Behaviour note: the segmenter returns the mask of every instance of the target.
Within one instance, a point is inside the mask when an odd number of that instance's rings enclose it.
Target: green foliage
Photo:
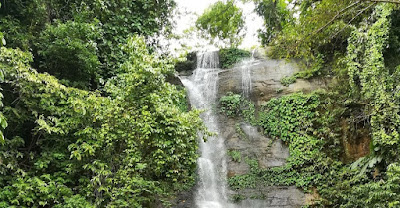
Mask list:
[[[180,86],[176,86],[177,90],[176,94],[173,95],[176,97],[175,104],[178,108],[180,110],[183,112],[188,112],[189,110],[189,106],[186,89],[184,87]]]
[[[233,66],[245,58],[247,58],[251,56],[251,53],[247,51],[241,49],[235,48],[227,48],[223,49],[220,49],[219,52],[219,57],[221,68],[225,69]]]
[[[240,114],[241,110],[241,102],[242,98],[241,95],[237,94],[233,94],[232,92],[228,92],[226,96],[221,97],[219,101],[220,107],[220,111],[228,116],[232,117],[237,116]]]
[[[235,189],[254,188],[256,184],[261,186],[276,185],[294,185],[307,189],[314,186],[321,198],[313,206],[320,207],[399,207],[398,192],[398,174],[399,112],[398,82],[399,78],[399,57],[394,48],[398,48],[398,36],[399,26],[398,5],[372,2],[348,0],[344,1],[323,0],[319,1],[296,1],[291,3],[296,6],[289,12],[299,14],[298,19],[283,26],[281,31],[268,43],[273,46],[272,55],[276,57],[302,58],[305,70],[283,80],[284,83],[290,83],[297,78],[308,78],[318,75],[334,76],[334,81],[326,91],[306,95],[298,93],[271,100],[259,112],[258,124],[264,128],[267,136],[283,140],[289,147],[290,155],[285,166],[263,169],[252,166],[250,173],[230,178],[229,185]],[[345,141],[357,138],[371,138],[370,154],[348,164],[342,163],[344,159]],[[264,13],[271,11],[264,9]],[[274,3],[279,1],[268,1]]]
[[[231,196],[231,200],[236,203],[246,199],[247,197],[243,195],[237,194]]]
[[[259,116],[260,124],[268,135],[273,137],[277,137],[285,141],[289,142],[294,140],[296,136],[296,132],[301,132],[306,130],[311,132],[313,131],[312,126],[313,120],[319,114],[315,110],[319,105],[320,103],[318,94],[305,95],[301,93],[296,93],[289,96],[285,96],[281,98],[277,99],[271,99],[267,104],[263,106]]]
[[[285,166],[265,169],[259,168],[257,160],[245,159],[250,167],[250,173],[229,178],[228,182],[231,188],[238,189],[255,188],[256,185],[265,186],[277,185],[288,186],[295,185],[304,189],[323,184],[330,180],[336,180],[335,171],[340,167],[341,163],[334,161],[321,151],[326,143],[315,136],[321,134],[321,130],[314,126],[322,122],[318,118],[319,115],[317,110],[321,104],[320,101],[320,95],[317,93],[306,95],[302,93],[297,93],[288,96],[284,96],[278,99],[273,99],[263,106],[259,112],[258,125],[264,128],[266,135],[272,138],[279,138],[289,145],[290,156]]]
[[[189,184],[193,184],[197,155],[197,133],[205,130],[197,111],[184,112],[178,105],[182,101],[184,93],[165,81],[165,76],[174,70],[171,61],[159,59],[149,53],[144,40],[135,36],[129,39],[123,50],[128,56],[127,61],[119,69],[120,73],[108,81],[104,90],[108,96],[62,85],[55,77],[37,72],[29,66],[32,56],[17,49],[9,49],[2,47],[0,53],[0,66],[5,72],[6,87],[16,93],[17,103],[11,96],[5,100],[7,117],[15,128],[6,130],[5,145],[0,146],[0,183],[3,188],[0,192],[0,207],[36,207],[40,206],[59,207],[155,207],[159,200],[164,201],[168,196]]]
[[[216,44],[219,46],[225,45],[225,47],[228,46],[235,48],[235,47],[239,46],[242,41],[244,34],[241,33],[244,27],[244,23],[243,12],[240,8],[236,6],[234,0],[228,0],[227,2],[219,1],[214,4],[203,13],[196,21],[196,27],[204,34],[202,35],[209,39],[211,43]]]
[[[178,72],[190,70],[194,70],[197,66],[197,56],[195,52],[191,52],[186,55],[186,60],[177,62],[175,65],[175,70]]]
[[[267,104],[262,107],[259,113],[258,124],[264,128],[267,136],[280,139],[289,145],[290,156],[284,166],[262,169],[258,165],[257,160],[245,159],[250,167],[250,173],[229,178],[228,183],[231,188],[238,190],[242,189],[255,188],[259,186],[289,186],[293,185],[308,190],[312,187],[316,187],[321,198],[316,202],[315,206],[326,207],[339,205],[345,207],[396,207],[399,203],[396,196],[399,187],[395,181],[399,179],[397,164],[390,164],[386,172],[378,173],[384,157],[372,154],[351,164],[344,164],[333,157],[337,150],[343,148],[340,144],[334,142],[337,133],[334,127],[338,116],[343,116],[343,111],[333,108],[329,102],[330,96],[322,92],[317,92],[310,94],[297,93],[270,100]]]
[[[398,129],[399,129],[400,113],[398,107],[400,105],[399,98],[399,93],[397,93],[399,73],[397,68],[392,72],[385,66],[383,53],[387,45],[389,35],[390,15],[393,9],[391,6],[387,5],[376,6],[376,12],[374,16],[374,23],[361,28],[357,31],[353,32],[349,40],[348,53],[347,57],[348,61],[348,71],[351,89],[354,94],[360,97],[360,102],[367,102],[374,107],[365,106],[364,112],[371,116],[371,130],[374,146],[377,147],[379,154],[383,156],[389,162],[397,161],[397,145],[400,141]]]
[[[234,150],[229,150],[227,154],[231,157],[233,161],[240,163],[241,161],[241,155],[240,151]]]
[[[257,181],[257,177],[253,174],[246,174],[244,175],[239,175],[229,178],[228,183],[230,187],[230,188],[238,190],[241,189],[250,188],[256,188]]]
[[[271,42],[276,35],[285,27],[285,25],[292,21],[289,10],[287,8],[287,1],[281,0],[254,0],[256,4],[256,8],[255,10],[264,20],[264,28],[259,31],[259,36],[262,44],[266,45]]]
[[[20,20],[10,16],[5,16],[7,17],[1,18],[0,27],[0,31],[4,31],[8,32],[4,34],[4,38],[2,42],[7,43],[7,47],[14,48],[20,48],[24,50],[29,50],[30,47],[29,42],[29,34],[27,34],[24,30],[23,25]]]
[[[296,77],[294,76],[287,76],[283,78],[280,80],[280,81],[283,86],[290,86],[288,85],[292,84],[296,82]]]
[[[91,81],[95,79],[99,74],[98,69],[99,71],[100,62],[97,55],[98,51],[96,41],[101,39],[101,32],[99,32],[99,27],[94,24],[82,23],[71,21],[64,23],[56,22],[56,25],[47,25],[46,29],[41,33],[38,41],[36,44],[38,51],[40,62],[40,69],[46,71],[60,79],[70,81],[72,86],[83,88],[87,88]]]
[[[372,13],[375,3],[371,2],[352,0],[337,1],[333,0],[322,0],[312,1],[308,0],[300,1],[288,1],[290,8],[287,6],[280,8],[281,1],[273,1],[269,0],[259,1],[257,0],[259,12],[266,22],[270,21],[272,22],[265,25],[281,22],[281,30],[275,30],[269,41],[264,41],[264,45],[268,44],[272,46],[271,54],[273,57],[286,58],[299,58],[304,66],[305,71],[301,77],[309,77],[317,75],[332,75],[331,64],[335,62],[346,53],[347,47],[347,40],[350,36],[351,32],[362,22],[363,18],[367,17]],[[269,3],[270,7],[262,7],[263,2]],[[276,13],[273,16],[274,9],[269,8],[278,8]],[[323,61],[320,65],[320,57],[323,57]],[[268,31],[269,27],[262,29]],[[271,14],[266,16],[263,14]]]
[[[176,3],[172,0],[155,1],[143,0],[132,1],[128,0],[114,1],[101,0],[97,1],[85,0],[71,0],[66,2],[59,0],[38,0],[30,1],[12,0],[0,9],[0,30],[9,31],[5,38],[9,43],[8,45],[14,48],[18,47],[26,51],[31,51],[35,55],[33,65],[41,72],[46,71],[60,78],[67,79],[71,82],[69,86],[89,86],[97,89],[99,83],[115,75],[121,64],[125,62],[128,55],[121,50],[121,46],[125,45],[129,35],[136,34],[144,36],[147,40],[146,44],[157,47],[158,35],[170,32],[171,16]],[[98,74],[104,79],[99,79]]]
[[[228,92],[227,95],[221,97],[219,101],[220,111],[222,113],[230,117],[234,117],[243,116],[245,120],[246,121],[251,123],[255,122],[255,116],[254,118],[255,109],[255,105],[251,102],[242,97],[241,95],[232,93],[233,92]]]
[[[235,130],[237,134],[238,134],[240,139],[248,140],[248,138],[245,133],[241,127],[240,123],[237,123],[235,126]]]

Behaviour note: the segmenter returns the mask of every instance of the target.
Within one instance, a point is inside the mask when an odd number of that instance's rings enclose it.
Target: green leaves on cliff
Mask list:
[[[246,121],[252,123],[256,122],[255,121],[255,105],[251,102],[247,100],[243,97],[241,95],[232,93],[233,92],[228,92],[227,95],[221,97],[219,101],[219,104],[220,112],[230,117],[234,117],[243,116]]]
[[[392,70],[385,66],[384,57],[384,52],[388,45],[388,41],[390,29],[390,15],[394,8],[390,5],[378,5],[372,18],[373,23],[364,26],[353,32],[349,40],[347,59],[348,63],[347,65],[351,89],[354,95],[359,97],[359,102],[369,103],[364,108],[364,114],[370,116],[371,130],[373,142],[379,153],[389,162],[398,161],[399,159],[397,155],[398,149],[397,147],[400,141],[399,133],[400,125],[400,113],[398,107],[400,104],[400,95],[398,92],[399,67]]]
[[[251,56],[251,53],[245,50],[240,49],[236,48],[226,48],[224,49],[220,49],[219,52],[219,59],[221,67],[222,68],[224,69],[232,67],[237,63],[238,63],[242,60]]]
[[[320,96],[316,93],[306,95],[302,93],[296,93],[291,95],[271,100],[260,109],[256,124],[264,128],[264,133],[272,139],[280,139],[289,145],[290,156],[287,161],[287,164],[282,167],[276,167],[264,169],[259,168],[257,160],[252,162],[250,173],[242,176],[235,176],[229,179],[229,184],[233,189],[254,188],[255,184],[270,185],[280,185],[287,186],[294,185],[306,189],[319,184],[319,180],[329,173],[323,166],[336,165],[330,160],[326,156],[321,150],[324,145],[324,141],[317,138],[318,130],[315,125],[317,124],[317,119],[319,115],[317,109],[320,105]]]

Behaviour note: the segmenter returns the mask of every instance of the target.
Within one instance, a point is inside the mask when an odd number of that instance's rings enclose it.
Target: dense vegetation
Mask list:
[[[160,204],[168,204],[172,194],[193,184],[197,155],[197,132],[205,130],[196,111],[187,112],[185,91],[166,82],[166,77],[174,72],[173,61],[166,57],[161,59],[151,51],[157,47],[154,37],[162,32],[168,32],[170,15],[175,2],[167,0],[156,1],[87,1],[77,0],[64,2],[60,1],[39,0],[31,1],[1,1],[0,27],[1,33],[0,63],[3,98],[3,107],[0,116],[1,135],[0,158],[0,207],[154,207]]]
[[[195,180],[198,132],[207,132],[200,119],[198,111],[188,111],[185,91],[167,82],[166,78],[178,70],[195,67],[196,53],[189,53],[188,61],[174,66],[174,61],[166,54],[155,54],[160,49],[159,36],[169,34],[172,27],[171,17],[176,3],[172,0],[121,0],[117,1],[91,0],[0,0],[0,144],[0,207],[155,207],[168,204],[175,193],[193,185]],[[314,206],[325,207],[400,207],[400,158],[399,154],[400,134],[400,1],[391,0],[242,0],[255,2],[257,13],[264,18],[264,28],[259,31],[262,44],[271,46],[271,56],[277,58],[296,58],[305,70],[281,80],[282,84],[289,85],[299,78],[328,78],[331,82],[326,89],[308,94],[296,93],[271,100],[259,108],[241,96],[231,93],[221,98],[219,106],[221,112],[231,117],[240,117],[245,121],[263,128],[266,135],[274,139],[280,139],[289,146],[290,156],[285,166],[265,169],[259,167],[255,158],[242,158],[240,151],[234,150],[227,152],[236,162],[247,161],[251,170],[248,174],[231,177],[228,182],[232,189],[254,188],[258,185],[293,185],[319,194]],[[221,67],[227,69],[251,53],[237,49],[244,36],[244,14],[234,0],[216,2],[197,19],[195,26],[213,43],[220,47],[229,47],[220,51]],[[369,152],[360,157],[347,157],[348,144],[368,141]],[[241,137],[246,137],[238,125],[237,130]]]
[[[249,58],[251,55],[251,53],[245,50],[240,49],[236,48],[225,48],[219,50],[219,59],[221,67],[222,68],[227,69],[225,68],[230,68],[245,58]]]
[[[289,1],[271,0],[255,0],[257,7],[256,11],[265,18],[265,30],[259,31],[264,43],[272,46],[272,57],[301,59],[305,70],[291,77],[283,78],[282,83],[288,85],[294,82],[296,78],[335,78],[327,89],[309,94],[295,94],[284,96],[278,99],[273,99],[259,109],[258,116],[252,123],[263,127],[267,136],[282,140],[289,145],[290,157],[287,164],[283,167],[260,169],[256,161],[250,159],[246,161],[251,167],[251,173],[230,178],[229,183],[233,189],[254,188],[259,184],[270,185],[295,185],[309,191],[313,190],[320,195],[314,206],[323,207],[398,207],[400,203],[399,192],[399,184],[400,172],[398,146],[400,141],[399,132],[399,100],[398,85],[400,64],[398,36],[399,28],[399,1],[355,1],[351,0],[337,1],[330,0],[302,1]],[[369,153],[357,158],[347,157],[348,145],[371,140]],[[228,94],[222,101],[235,97]],[[235,112],[240,109],[231,109],[224,112]],[[242,103],[234,106],[241,107]]]
[[[33,1],[17,0],[8,1],[2,0],[1,15],[0,31],[4,32],[4,36],[8,47],[13,48],[17,47],[24,51],[31,51],[35,58],[31,64],[41,72],[48,72],[70,86],[75,86],[95,89],[106,79],[115,75],[120,65],[126,61],[127,56],[121,48],[126,42],[128,36],[134,34],[142,35],[150,45],[155,46],[157,42],[156,36],[170,30],[171,24],[170,16],[176,3],[172,0],[151,1],[147,0],[131,1],[127,0],[117,1],[110,1],[72,0],[67,2],[56,0],[37,0]]]

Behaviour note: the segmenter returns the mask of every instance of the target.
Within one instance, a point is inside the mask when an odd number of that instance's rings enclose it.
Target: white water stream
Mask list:
[[[190,101],[193,107],[204,110],[201,116],[209,131],[217,133],[217,136],[207,138],[207,142],[201,140],[199,145],[201,156],[198,160],[198,172],[199,176],[198,187],[195,199],[196,205],[200,208],[221,208],[230,207],[226,194],[226,162],[224,140],[218,136],[219,131],[217,117],[213,111],[213,108],[216,101],[218,82],[218,73],[222,70],[218,68],[219,62],[218,51],[199,54],[197,57],[198,61],[197,68],[192,76],[181,79],[188,91]]]
[[[242,206],[229,202],[227,195],[227,186],[226,179],[227,175],[226,158],[226,151],[224,143],[224,139],[219,136],[220,131],[217,116],[214,108],[217,106],[218,80],[218,73],[222,71],[219,67],[219,59],[218,51],[213,52],[208,52],[197,55],[197,68],[191,76],[187,77],[181,77],[182,82],[188,91],[190,102],[194,108],[204,110],[201,116],[209,131],[216,133],[218,135],[207,138],[207,143],[200,139],[199,144],[200,153],[201,157],[198,160],[198,174],[199,176],[198,187],[195,194],[195,203],[198,208],[221,208],[252,207],[260,207],[254,204],[249,204]],[[253,60],[249,60],[248,63],[244,62],[241,68],[242,78],[242,92],[245,97],[250,97],[251,83],[250,67]]]

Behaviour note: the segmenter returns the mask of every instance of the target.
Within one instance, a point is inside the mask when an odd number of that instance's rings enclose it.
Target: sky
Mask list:
[[[177,9],[180,14],[175,17],[176,26],[173,32],[176,35],[183,35],[184,31],[195,25],[195,22],[198,16],[200,16],[209,6],[218,1],[219,0],[175,0],[177,3]],[[246,35],[243,42],[239,48],[249,48],[260,45],[257,35],[257,30],[261,28],[263,24],[263,19],[254,12],[254,3],[248,3],[244,4],[240,2],[236,5],[243,10],[246,24],[245,25]],[[195,50],[200,48],[208,50],[214,49],[214,47],[210,46],[205,47],[203,46],[207,41],[198,37],[190,37],[188,38],[182,38],[178,41],[172,41],[170,46],[172,50],[178,51],[182,48],[181,46],[182,44],[190,47]]]

